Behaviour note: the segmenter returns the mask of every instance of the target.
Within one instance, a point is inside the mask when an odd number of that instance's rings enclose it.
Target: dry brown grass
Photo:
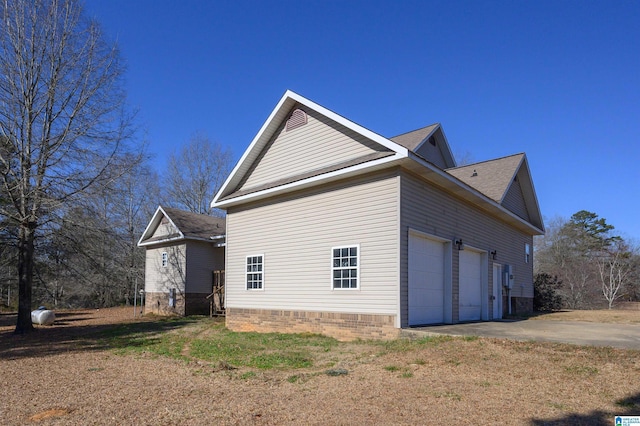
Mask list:
[[[222,369],[218,366],[196,360],[187,362],[145,353],[118,355],[92,336],[114,323],[132,320],[132,309],[114,309],[95,311],[76,311],[59,324],[29,336],[13,336],[7,327],[0,328],[0,373],[3,395],[0,399],[0,422],[9,425],[33,424],[56,425],[115,424],[184,425],[237,424],[268,425],[293,424],[480,424],[612,424],[614,414],[640,414],[640,351],[477,338],[451,338],[418,346],[399,343],[386,345],[363,342],[341,343],[317,360],[315,367],[297,370]],[[192,333],[203,329],[202,323],[184,326],[176,332]],[[333,376],[325,374],[328,368],[348,370],[348,374]],[[575,314],[579,321],[594,317]]]
[[[568,310],[537,315],[529,318],[535,320],[547,320],[570,321],[580,321],[604,323],[635,324],[640,324],[640,311],[636,310]]]

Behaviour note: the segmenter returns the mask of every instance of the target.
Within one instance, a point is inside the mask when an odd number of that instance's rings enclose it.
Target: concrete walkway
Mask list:
[[[403,330],[404,335],[449,335],[489,337],[526,341],[530,340],[577,344],[577,345],[606,346],[619,348],[640,350],[640,325],[632,324],[619,324],[580,322],[576,321],[527,320],[517,321],[504,320],[499,321],[416,327]]]

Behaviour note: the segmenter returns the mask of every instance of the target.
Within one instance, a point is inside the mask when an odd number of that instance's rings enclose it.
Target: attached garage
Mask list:
[[[483,316],[483,280],[483,254],[469,249],[459,251],[459,321],[468,321],[481,320]]]
[[[438,240],[429,238],[419,233],[410,232],[408,243],[408,320],[410,326],[448,322],[446,316],[448,311],[445,307],[446,291],[447,278],[449,274],[446,267],[447,261],[446,248],[448,244]]]

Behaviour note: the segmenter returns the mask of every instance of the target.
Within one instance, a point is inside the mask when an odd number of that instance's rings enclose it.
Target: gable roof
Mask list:
[[[437,144],[440,154],[445,162],[445,168],[455,167],[456,163],[445,135],[439,122],[434,124],[409,132],[389,138],[392,141],[406,148],[416,154],[420,155],[420,151],[423,145],[432,137],[436,138],[440,143]]]
[[[513,155],[445,170],[446,172],[479,191],[500,205],[504,205],[506,196],[514,185],[519,185],[521,190],[528,215],[528,220],[541,230],[545,230],[528,164],[525,153],[520,153]]]
[[[395,166],[405,167],[453,195],[470,203],[509,223],[534,235],[544,233],[539,209],[525,159],[523,163],[531,190],[527,190],[528,194],[528,206],[535,210],[531,216],[534,220],[528,220],[516,214],[498,201],[496,195],[500,189],[492,192],[487,189],[491,184],[478,188],[464,178],[465,168],[451,168],[460,171],[451,173],[445,171],[446,167],[435,165],[420,154],[420,149],[431,136],[438,136],[438,143],[445,165],[456,165],[441,127],[438,123],[388,139],[365,128],[293,92],[287,91],[280,100],[233,170],[212,201],[211,206],[222,209],[325,183]],[[389,151],[381,156],[374,156],[363,161],[352,161],[324,170],[316,170],[310,173],[252,188],[248,191],[242,190],[241,185],[263,153],[278,130],[282,128],[292,111],[297,106],[308,108],[385,148]],[[499,179],[501,184],[495,184],[501,188],[507,179]]]
[[[462,166],[446,170],[446,172],[475,188],[496,202],[501,203],[512,181],[522,162],[525,155],[521,153],[514,155],[505,157]]]
[[[156,244],[186,240],[197,240],[211,242],[224,242],[226,230],[226,219],[185,211],[178,209],[159,206],[137,244],[141,247]],[[173,227],[174,232],[170,234],[154,237],[155,232],[161,223],[164,217]]]
[[[299,189],[323,181],[329,181],[366,167],[371,167],[394,161],[407,156],[408,150],[404,147],[341,116],[291,91],[287,90],[265,122],[212,201],[211,205],[222,209],[229,204],[229,200],[240,201],[250,198],[269,195],[293,189]],[[301,176],[293,181],[289,180],[282,182],[278,185],[266,187],[250,193],[235,193],[276,132],[287,119],[290,113],[298,104],[315,111],[331,120],[364,137],[373,142],[383,146],[389,152],[376,156],[364,164],[360,162],[346,164],[336,169],[328,170],[308,176]]]

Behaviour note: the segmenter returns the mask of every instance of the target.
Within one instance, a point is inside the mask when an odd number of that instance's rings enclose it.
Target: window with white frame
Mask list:
[[[252,256],[246,256],[246,290],[258,289],[263,289],[264,268],[263,259],[263,255],[254,255]]]
[[[530,244],[526,243],[525,244],[525,263],[529,263],[530,261]]]
[[[167,252],[162,252],[161,257],[161,263],[163,268],[168,266],[168,256]]]
[[[332,248],[332,285],[333,289],[357,289],[359,285],[358,277],[359,273],[359,247],[357,246],[337,247]]]

